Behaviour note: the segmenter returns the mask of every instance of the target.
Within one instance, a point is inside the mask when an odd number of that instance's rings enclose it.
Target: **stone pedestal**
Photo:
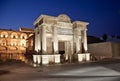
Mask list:
[[[41,62],[41,55],[33,55],[33,62],[37,64],[40,64]]]
[[[33,62],[36,63],[37,63],[37,55],[33,55]]]
[[[80,53],[82,54],[78,54],[78,62],[86,61],[90,61],[90,53]]]
[[[51,55],[42,55],[42,64],[49,64],[49,56]]]
[[[56,54],[54,55],[55,61],[55,63],[60,63],[60,54]]]
[[[36,64],[45,64],[56,63],[60,63],[60,55],[58,54],[54,54],[56,55],[33,55],[33,62]]]

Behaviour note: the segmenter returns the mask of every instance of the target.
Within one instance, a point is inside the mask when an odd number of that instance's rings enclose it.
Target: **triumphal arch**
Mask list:
[[[43,64],[56,63],[60,63],[61,61],[61,57],[65,58],[64,59],[64,61],[72,62],[73,61],[79,61],[77,62],[84,61],[89,61],[90,59],[90,55],[87,51],[87,36],[86,32],[87,30],[87,26],[89,23],[81,21],[77,21],[71,22],[71,20],[68,16],[64,14],[60,14],[60,15],[56,17],[52,16],[45,15],[41,15],[36,19],[34,23],[35,27],[35,54],[33,56],[34,63]]]

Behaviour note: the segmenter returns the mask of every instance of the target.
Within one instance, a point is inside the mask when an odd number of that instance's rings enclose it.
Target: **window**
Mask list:
[[[6,38],[8,37],[8,33],[6,32],[1,32],[1,37]]]
[[[4,38],[7,36],[3,35],[3,39]]]
[[[14,32],[11,34],[11,38],[15,39],[19,37],[18,36],[16,32]]]
[[[14,35],[13,38],[14,39],[17,37]]]
[[[22,33],[20,37],[22,39],[26,39],[27,38],[27,34],[23,33]]]
[[[25,39],[24,35],[22,38]]]

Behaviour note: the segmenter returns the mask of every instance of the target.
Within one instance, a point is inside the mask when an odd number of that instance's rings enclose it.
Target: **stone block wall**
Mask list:
[[[112,57],[117,58],[115,57],[119,58],[120,56],[120,42],[104,42],[102,43],[98,43],[88,44],[88,52],[92,53],[91,54],[91,59],[98,60],[106,58],[114,58]]]

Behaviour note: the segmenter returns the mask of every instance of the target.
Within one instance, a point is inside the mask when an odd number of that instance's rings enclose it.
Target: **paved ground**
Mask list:
[[[63,64],[43,66],[38,67],[34,67],[30,65],[25,65],[27,64],[16,62],[18,63],[10,63],[0,64],[0,81],[120,81],[120,62],[119,60],[117,61],[100,62],[84,63],[77,64],[79,63],[73,64]]]

